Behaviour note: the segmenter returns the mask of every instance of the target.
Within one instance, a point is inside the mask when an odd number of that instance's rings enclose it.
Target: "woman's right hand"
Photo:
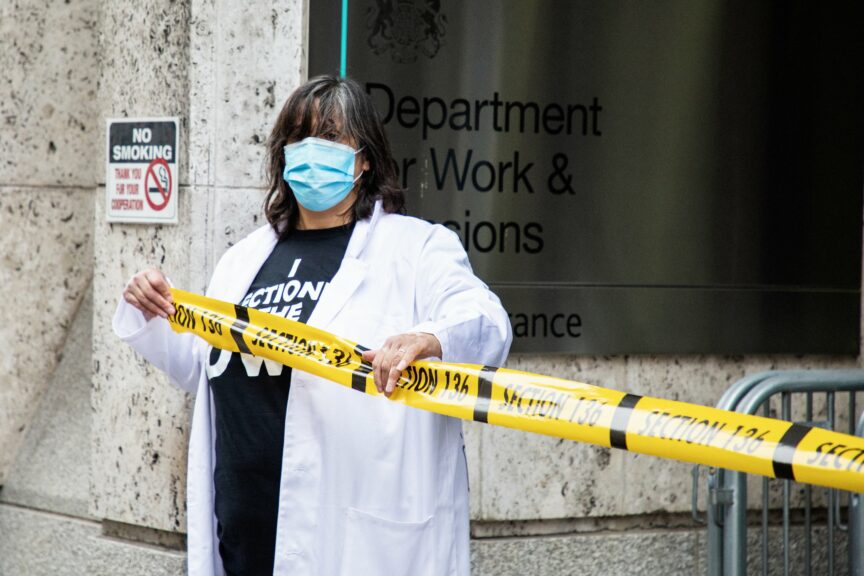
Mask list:
[[[159,269],[152,268],[137,273],[129,282],[123,291],[123,298],[130,304],[142,312],[147,322],[155,316],[165,318],[175,313],[169,284],[163,273]]]

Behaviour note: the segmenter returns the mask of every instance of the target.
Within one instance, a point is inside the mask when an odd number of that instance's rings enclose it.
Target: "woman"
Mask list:
[[[404,407],[380,397],[371,397],[258,358],[212,349],[195,336],[173,334],[164,318],[173,313],[168,283],[161,272],[152,268],[135,275],[124,290],[114,321],[115,332],[186,390],[197,393],[190,445],[188,480],[189,574],[365,575],[469,575],[467,474],[460,421]],[[207,295],[264,310],[325,329],[372,348],[363,355],[373,364],[375,385],[389,398],[402,371],[415,359],[438,357],[446,361],[501,365],[512,341],[508,319],[498,300],[472,272],[457,235],[442,227],[402,215],[404,199],[383,127],[365,91],[353,80],[328,76],[312,79],[288,97],[269,138],[269,192],[265,206],[268,223],[228,250],[216,266]]]

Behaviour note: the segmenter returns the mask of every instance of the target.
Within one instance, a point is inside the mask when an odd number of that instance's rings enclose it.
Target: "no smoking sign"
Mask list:
[[[108,222],[159,223],[177,224],[177,196],[178,180],[177,167],[179,122],[177,118],[141,118],[137,119],[108,119],[107,134],[106,213]]]

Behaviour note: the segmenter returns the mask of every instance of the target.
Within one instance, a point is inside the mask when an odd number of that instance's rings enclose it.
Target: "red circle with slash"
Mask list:
[[[148,166],[145,174],[144,185],[145,198],[149,206],[155,211],[160,211],[168,205],[171,196],[172,182],[172,177],[170,168],[167,162],[164,158],[155,158]],[[164,185],[156,174],[156,166],[163,166],[167,175],[167,185]],[[156,186],[151,189],[150,184],[152,179]],[[151,194],[156,197],[151,199]]]

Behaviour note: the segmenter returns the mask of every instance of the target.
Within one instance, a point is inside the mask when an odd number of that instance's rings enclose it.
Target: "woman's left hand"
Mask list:
[[[363,360],[372,363],[375,384],[379,393],[383,393],[389,398],[393,392],[403,370],[415,360],[433,357],[441,357],[442,352],[440,343],[434,335],[427,333],[407,333],[389,337],[381,348],[367,351],[362,354]]]

